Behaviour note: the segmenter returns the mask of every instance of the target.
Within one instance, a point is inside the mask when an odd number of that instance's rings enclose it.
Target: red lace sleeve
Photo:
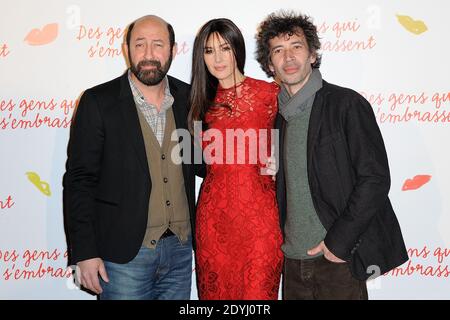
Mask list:
[[[268,83],[268,82],[261,81],[259,84],[258,93],[258,99],[256,100],[262,101],[264,106],[266,110],[266,114],[268,115],[268,120],[274,120],[278,109],[278,94],[280,90],[279,85],[275,82]]]

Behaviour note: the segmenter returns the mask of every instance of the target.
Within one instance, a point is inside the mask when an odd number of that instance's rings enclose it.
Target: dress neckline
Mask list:
[[[249,77],[245,76],[244,75],[244,79],[240,82],[233,86],[228,88],[223,88],[220,84],[219,82],[217,90],[220,91],[226,91],[231,90],[235,88],[237,88],[241,86],[246,82]]]

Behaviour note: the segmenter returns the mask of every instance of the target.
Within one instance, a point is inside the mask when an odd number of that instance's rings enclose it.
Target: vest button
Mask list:
[[[167,183],[168,181],[168,179],[166,177],[163,179],[164,183]]]
[[[165,154],[162,154],[161,158],[163,159],[161,160],[165,160],[166,157]]]
[[[170,206],[170,201],[168,199],[166,202],[167,207],[168,206]]]
[[[154,245],[156,244],[156,240],[151,240],[151,244]]]

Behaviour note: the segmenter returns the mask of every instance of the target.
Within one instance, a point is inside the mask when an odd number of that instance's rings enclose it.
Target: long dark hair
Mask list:
[[[237,67],[240,72],[244,75],[244,68],[246,55],[244,39],[239,29],[231,20],[224,18],[220,18],[211,20],[204,24],[197,34],[194,42],[193,51],[191,79],[190,111],[188,119],[190,131],[193,131],[193,121],[203,121],[207,110],[213,105],[218,85],[218,81],[208,70],[204,58],[204,53],[205,43],[212,34],[217,33],[229,44],[233,52]]]

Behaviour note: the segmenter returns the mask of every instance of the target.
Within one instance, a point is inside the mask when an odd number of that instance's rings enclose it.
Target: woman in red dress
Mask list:
[[[199,299],[277,299],[283,258],[281,249],[282,239],[275,193],[275,184],[271,176],[262,174],[262,170],[267,164],[271,133],[277,111],[278,85],[244,76],[245,46],[242,34],[233,22],[227,19],[215,19],[206,23],[196,36],[193,52],[190,123],[193,128],[193,121],[201,121],[208,127],[202,134],[203,157],[207,165],[207,173],[202,185],[198,201],[196,221],[196,264]]]

